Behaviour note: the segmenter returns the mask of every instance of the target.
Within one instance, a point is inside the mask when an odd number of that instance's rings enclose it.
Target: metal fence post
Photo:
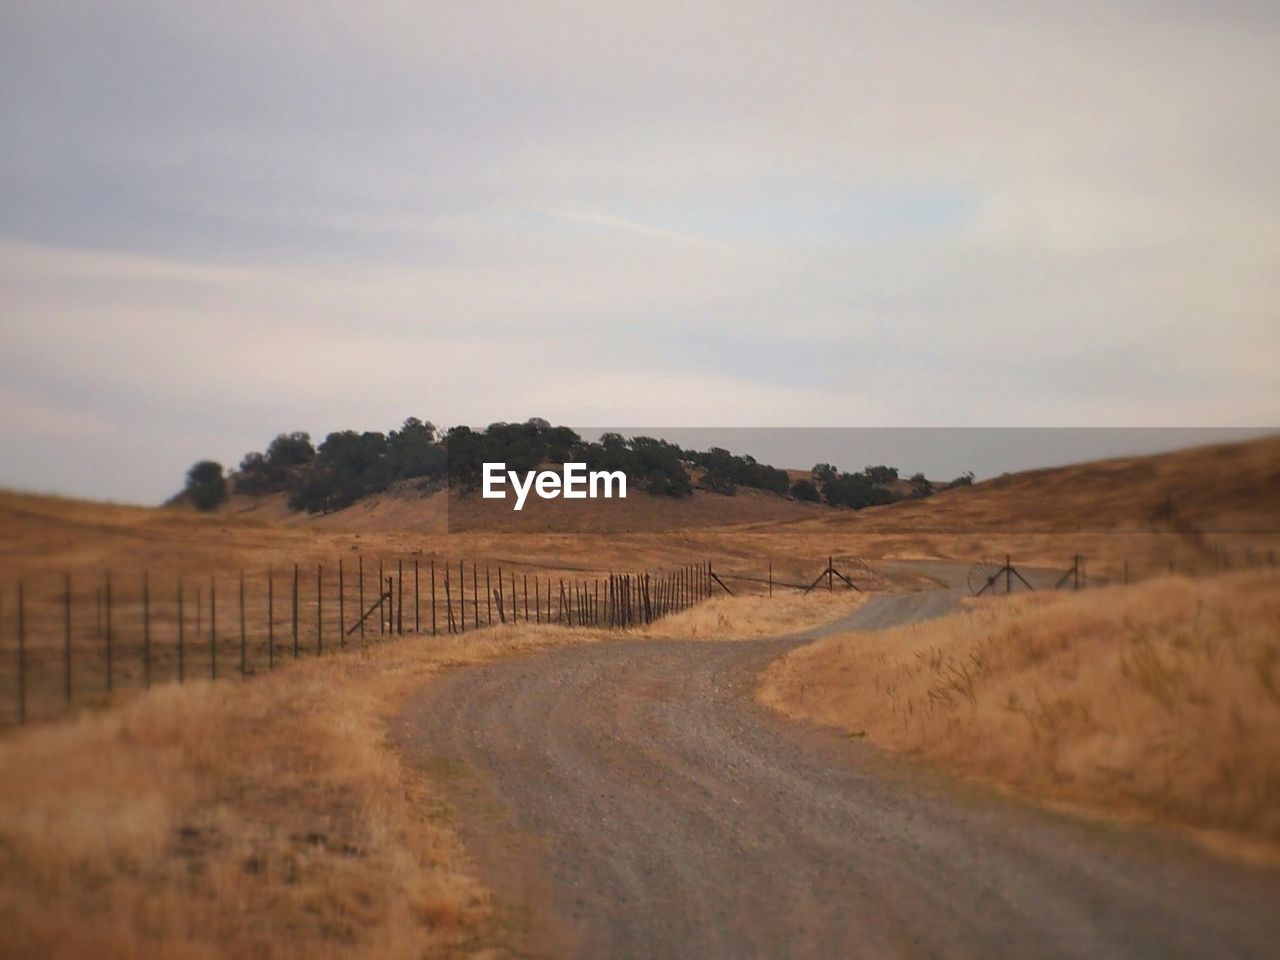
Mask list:
[[[66,573],[64,577],[64,656],[65,703],[69,706],[72,699],[72,657],[71,634],[71,607],[72,603],[70,574]]]

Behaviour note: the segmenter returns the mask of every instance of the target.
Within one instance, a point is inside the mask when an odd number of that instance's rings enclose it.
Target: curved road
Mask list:
[[[782,720],[756,704],[751,693],[759,669],[804,638],[758,642],[632,642],[576,647],[461,669],[430,685],[403,715],[398,734],[403,748],[450,786],[467,841],[499,897],[521,952],[582,957],[1264,957],[1280,951],[1280,873],[1223,862],[1162,831],[1099,825],[1049,813],[937,775],[829,730]],[[954,605],[956,589],[875,597],[835,629],[876,628],[944,613]]]

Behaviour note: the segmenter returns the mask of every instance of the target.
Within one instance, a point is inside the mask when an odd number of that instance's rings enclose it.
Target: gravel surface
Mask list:
[[[1280,955],[1280,872],[1223,862],[1168,832],[1087,822],[1017,803],[977,786],[960,784],[836,732],[780,719],[752,699],[756,674],[771,659],[803,641],[794,638],[759,642],[624,642],[572,648],[461,669],[428,686],[403,715],[396,734],[407,753],[450,784],[466,838],[522,952],[594,958],[899,957],[1274,957]],[[823,631],[885,627],[947,612],[962,592],[955,588],[873,598],[849,620]],[[935,564],[930,575],[955,584],[958,570]]]

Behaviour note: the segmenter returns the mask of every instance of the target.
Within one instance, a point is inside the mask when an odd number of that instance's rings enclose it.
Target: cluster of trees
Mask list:
[[[425,484],[445,477],[446,453],[433,424],[409,417],[399,429],[388,433],[345,431],[331,432],[317,448],[308,433],[296,432],[278,435],[264,452],[246,453],[233,479],[235,492],[252,495],[286,492],[291,508],[315,513],[336,511],[366,496],[380,492],[398,480],[421,478]],[[185,494],[199,509],[212,510],[225,501],[231,489],[220,463],[202,460],[188,472]]]
[[[589,470],[622,470],[634,485],[656,495],[683,496],[692,492],[680,447],[658,439],[642,436],[626,438],[616,433],[605,433],[598,442],[586,441],[570,428],[550,425],[547,421],[535,418],[523,423],[494,423],[481,433],[463,425],[450,429],[445,438],[448,451],[448,473],[451,484],[464,490],[473,490],[480,487],[484,462],[504,462],[508,470],[525,472],[539,468],[544,463],[584,462]]]
[[[290,508],[315,513],[334,512],[403,480],[418,480],[422,490],[444,482],[467,492],[480,487],[485,462],[504,462],[508,470],[527,472],[548,463],[585,462],[589,470],[623,470],[633,487],[657,495],[684,497],[693,492],[688,466],[703,468],[702,487],[731,496],[739,486],[766,490],[805,501],[858,508],[932,494],[933,486],[921,473],[911,477],[905,493],[896,467],[870,466],[857,473],[842,472],[829,463],[816,464],[809,478],[790,483],[787,472],[716,446],[706,451],[685,450],[662,439],[606,433],[597,441],[586,441],[573,430],[536,418],[520,423],[495,422],[481,431],[460,424],[441,434],[432,423],[411,417],[390,433],[345,430],[331,433],[316,447],[306,432],[280,434],[264,451],[245,454],[233,479],[235,492],[253,495],[287,492]],[[200,509],[212,510],[226,500],[232,486],[219,463],[202,460],[188,472],[185,494]],[[951,482],[948,487],[972,483],[971,472]]]
[[[789,490],[790,482],[786,471],[758,462],[750,455],[735,455],[723,448],[713,447],[706,452],[686,451],[684,457],[696,466],[704,468],[703,486],[713,491],[732,495],[738,486],[757,488],[785,495]]]
[[[230,483],[219,463],[203,460],[188,473],[185,495],[196,506],[210,511],[225,501],[230,491],[252,495],[287,492],[290,508],[315,513],[332,512],[384,490],[397,481],[417,479],[422,490],[444,481],[466,492],[480,487],[484,462],[504,462],[509,470],[529,471],[548,463],[585,462],[590,470],[623,470],[635,487],[657,495],[684,496],[693,491],[680,447],[652,437],[625,438],[615,433],[606,434],[597,442],[586,441],[573,430],[537,418],[521,423],[495,423],[480,431],[457,425],[441,435],[432,423],[412,418],[391,433],[346,431],[330,433],[317,447],[306,432],[280,434],[265,451],[246,454]]]
[[[899,482],[899,472],[897,468],[882,465],[870,466],[859,472],[843,472],[830,463],[819,463],[813,467],[810,478],[801,478],[791,485],[790,494],[798,500],[809,502],[825,502],[833,506],[845,506],[856,510],[909,498],[919,499],[931,496],[935,491],[935,485],[921,473],[917,473],[908,478],[905,486]],[[969,471],[945,485],[944,489],[972,485],[974,475]]]

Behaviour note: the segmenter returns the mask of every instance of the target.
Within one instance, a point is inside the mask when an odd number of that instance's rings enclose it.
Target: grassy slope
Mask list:
[[[1131,587],[980,602],[953,617],[893,630],[828,638],[793,652],[770,666],[759,692],[763,701],[792,716],[811,718],[939,763],[950,770],[1004,784],[1030,796],[1116,813],[1130,813],[1205,829],[1237,832],[1280,848],[1280,574],[1266,569],[1197,580],[1175,577]]]
[[[426,779],[403,766],[386,743],[386,723],[405,694],[450,662],[471,661],[540,643],[590,639],[522,628],[467,636],[464,643],[411,640],[303,663],[248,683],[193,684],[122,697],[123,707],[57,725],[32,727],[0,741],[0,954],[65,956],[362,955],[467,951],[501,937]],[[249,516],[215,517],[0,493],[0,589],[19,575],[58,582],[61,571],[95,584],[104,567],[134,572],[146,565],[171,577],[248,569],[252,591],[254,570],[368,554],[492,560],[540,572],[651,568],[702,556],[714,557],[718,566],[761,575],[770,556],[777,579],[811,580],[828,554],[972,556],[1007,549],[1056,559],[1089,547],[1090,539],[1067,529],[1052,536],[1010,534],[1000,526],[1001,511],[1035,511],[1036,498],[1077,496],[1077,486],[1053,472],[1033,482],[1014,477],[1016,501],[994,484],[860,515],[828,510],[810,519],[611,536],[426,532],[397,515],[385,523],[279,525]],[[778,597],[768,609],[760,600],[726,601],[669,622],[673,634],[698,636],[794,629],[813,612]],[[1200,509],[1237,515],[1275,506],[1254,482],[1275,464],[1277,447],[1263,442],[1230,456],[1188,453],[1174,472],[1188,483],[1199,470],[1207,487],[1218,483],[1221,465],[1237,455],[1233,475],[1253,479]],[[1141,526],[1161,488],[1142,470],[1123,473],[1135,487],[1118,525]],[[1213,647],[1242,685],[1271,661],[1239,659],[1238,642]],[[1117,542],[1099,536],[1096,549],[1117,556],[1149,548],[1130,535]],[[1050,706],[1041,720],[1034,695],[1020,722],[1038,735],[1056,714]],[[975,525],[966,533],[936,533],[938,516]],[[1230,796],[1272,797],[1246,777]],[[1123,776],[1111,787],[1120,798],[1152,795],[1129,789]],[[1201,674],[1160,658],[1157,662],[1198,682]],[[1162,658],[1175,656],[1154,633],[1149,644]],[[1247,750],[1249,738],[1218,737]],[[799,710],[815,705],[803,686]]]
[[[386,739],[387,722],[405,695],[449,664],[474,662],[546,644],[597,640],[600,634],[523,626],[454,639],[415,639],[302,663],[251,682],[166,686],[130,700],[121,709],[30,729],[0,741],[0,956],[58,957],[370,957],[471,954],[479,946],[503,942],[506,932],[494,928],[487,895],[471,874],[470,865],[427,776],[406,766]]]

